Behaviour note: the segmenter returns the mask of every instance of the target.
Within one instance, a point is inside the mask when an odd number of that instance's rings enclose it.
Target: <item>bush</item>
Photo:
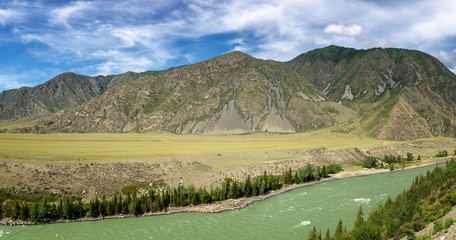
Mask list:
[[[444,224],[444,228],[447,229],[454,223],[456,222],[456,219],[450,218],[449,218],[445,220]]]
[[[374,168],[378,166],[378,161],[376,157],[370,156],[366,156],[363,163],[363,167],[368,168]]]
[[[137,187],[138,186],[133,185],[130,185],[123,187],[121,190],[124,195],[133,195],[139,193],[139,191]]]
[[[331,174],[335,174],[344,170],[342,168],[339,164],[331,164],[326,167],[328,173]]]
[[[442,210],[442,216],[446,215],[447,213],[451,211],[452,207],[448,206],[444,206],[446,207]]]
[[[439,232],[444,229],[444,225],[443,225],[442,221],[437,221],[434,225],[433,235],[434,234],[435,234]]]
[[[407,161],[413,161],[414,159],[414,157],[412,153],[407,153]]]
[[[442,150],[444,151],[439,151],[436,155],[436,157],[447,157],[449,155],[447,150]]]

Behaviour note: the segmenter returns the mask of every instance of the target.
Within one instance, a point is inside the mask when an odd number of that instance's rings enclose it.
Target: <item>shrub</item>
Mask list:
[[[331,164],[327,166],[326,169],[329,174],[335,174],[344,170],[342,168],[339,164]]]
[[[378,166],[378,161],[376,157],[370,156],[366,156],[363,163],[363,167],[368,168],[374,168]]]
[[[121,190],[124,195],[135,195],[133,194],[139,193],[139,191],[137,187],[138,186],[133,185],[130,185],[123,187]]]

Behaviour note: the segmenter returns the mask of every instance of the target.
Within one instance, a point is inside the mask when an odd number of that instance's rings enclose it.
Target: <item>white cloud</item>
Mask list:
[[[62,24],[70,28],[70,24],[68,23],[69,19],[73,17],[81,12],[85,10],[89,10],[93,8],[94,4],[90,2],[86,2],[79,1],[70,3],[70,5],[59,8],[57,8],[53,10],[49,13],[50,19],[48,20],[52,23],[57,24]]]
[[[11,9],[0,9],[0,25],[3,27],[10,22],[14,22],[20,20],[21,16],[22,18],[22,13],[19,11]]]
[[[9,89],[18,88],[22,86],[24,86],[24,84],[22,84],[13,76],[0,75],[0,90],[5,89]]]
[[[331,25],[327,25],[324,29],[324,33],[326,34],[342,36],[351,37],[358,37],[362,35],[363,31],[363,27],[361,25],[355,24],[351,24],[353,25],[346,26],[342,24],[329,24]]]
[[[288,0],[259,0],[253,1],[235,0],[213,1],[200,0],[174,1],[156,1],[152,4],[147,0],[116,1],[100,0],[96,1],[78,1],[51,6],[10,4],[5,5],[10,10],[0,9],[0,24],[4,25],[14,19],[9,11],[22,12],[41,20],[43,25],[36,29],[31,24],[18,24],[16,36],[26,44],[38,42],[47,47],[35,47],[31,50],[36,58],[56,64],[91,62],[82,68],[88,74],[102,73],[108,74],[131,70],[146,70],[164,68],[172,60],[180,56],[188,62],[203,60],[195,57],[208,49],[196,47],[187,50],[175,44],[181,41],[200,41],[206,37],[218,34],[226,34],[233,38],[221,40],[227,47],[221,51],[240,50],[260,58],[286,61],[305,51],[332,44],[358,48],[381,47],[396,47],[417,49],[427,51],[444,39],[456,36],[456,4],[445,0],[425,0],[411,3],[407,1],[395,1],[378,3],[374,1],[350,0]],[[41,16],[42,12],[50,12]]]
[[[121,73],[129,71],[140,72],[146,71],[151,69],[157,63],[152,60],[144,57],[131,56],[132,55],[115,50],[111,50],[106,52],[104,51],[98,51],[93,54],[94,57],[99,57],[103,59],[109,59],[108,61],[97,64],[93,66],[97,71],[95,75],[108,75],[114,73]]]
[[[454,49],[454,50],[450,52],[440,51],[436,54],[434,54],[435,56],[453,72],[456,73],[456,49]]]

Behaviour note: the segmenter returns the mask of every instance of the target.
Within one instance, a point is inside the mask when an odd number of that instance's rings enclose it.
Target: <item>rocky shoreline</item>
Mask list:
[[[61,223],[76,222],[95,221],[107,219],[118,219],[134,217],[168,215],[170,214],[191,212],[206,213],[217,213],[245,208],[249,205],[257,201],[261,201],[266,199],[289,191],[294,189],[312,185],[319,183],[324,182],[348,178],[357,177],[390,172],[388,169],[364,169],[361,171],[345,171],[332,175],[328,178],[317,181],[300,184],[295,184],[284,187],[278,190],[272,191],[267,194],[248,198],[230,199],[220,202],[209,204],[202,204],[194,206],[178,207],[171,207],[165,212],[155,212],[147,213],[137,216],[131,214],[123,215],[116,215],[94,218],[89,218],[89,217],[73,220],[58,220],[45,223],[25,222],[20,220],[0,219],[0,224],[3,225],[15,226]],[[451,157],[442,160],[433,162],[421,163],[401,169],[397,169],[393,171],[401,171],[424,167],[443,163],[451,159]]]

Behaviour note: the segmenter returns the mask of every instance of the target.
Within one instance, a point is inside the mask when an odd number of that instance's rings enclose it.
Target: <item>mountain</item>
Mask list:
[[[108,89],[121,83],[144,75],[157,74],[157,72],[150,72],[138,73],[128,72],[123,74],[117,75],[90,77],[71,73],[64,73],[44,83],[32,88],[26,87],[0,92],[0,120],[16,119],[25,117],[36,118],[50,115],[65,108],[78,106],[86,102],[94,97],[104,93]]]
[[[425,53],[417,51],[400,49],[383,49],[377,48],[366,50],[359,50],[334,46],[330,46],[303,54],[286,63],[307,79],[329,99],[355,110],[360,114],[361,127],[371,135],[381,139],[413,139],[435,135],[456,136],[456,76],[435,58]]]
[[[379,49],[359,50],[335,46],[331,46],[302,54],[288,62],[281,62],[257,59],[241,52],[233,52],[198,63],[151,74],[136,75],[118,80],[102,77],[91,78],[79,76],[78,86],[68,86],[65,94],[54,94],[55,91],[44,91],[44,99],[51,98],[60,105],[42,104],[44,115],[54,112],[51,118],[41,122],[32,131],[45,132],[132,132],[164,131],[182,134],[235,134],[259,131],[293,133],[334,126],[331,131],[359,131],[380,139],[404,140],[438,135],[456,137],[456,76],[435,58],[423,52],[401,49]],[[21,96],[20,91],[33,93],[32,89],[9,90],[11,102],[24,107],[35,103],[27,98],[24,105],[14,94]],[[0,94],[0,107],[5,110],[5,96]]]
[[[177,133],[217,134],[250,132],[254,131],[285,132],[305,131],[335,125],[356,118],[356,113],[350,109],[327,99],[322,93],[295,71],[283,63],[257,59],[240,52],[234,52],[195,64],[186,66],[153,76],[145,76],[114,87],[78,108],[65,110],[55,115],[52,124],[47,124],[45,128],[58,131],[107,132],[120,132],[162,130]]]

